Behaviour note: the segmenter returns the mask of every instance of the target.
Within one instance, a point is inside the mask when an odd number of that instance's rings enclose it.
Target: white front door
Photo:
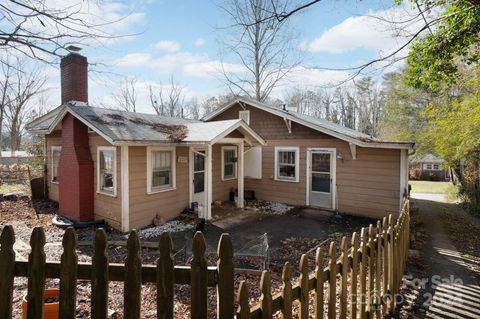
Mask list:
[[[191,186],[193,191],[192,192],[192,202],[197,202],[199,206],[205,207],[206,199],[206,181],[207,183],[206,174],[206,164],[205,166],[206,151],[202,150],[194,149],[192,153],[192,176],[193,178]]]
[[[310,206],[332,209],[334,208],[335,188],[335,151],[331,150],[312,150],[310,154],[309,185],[309,202]]]

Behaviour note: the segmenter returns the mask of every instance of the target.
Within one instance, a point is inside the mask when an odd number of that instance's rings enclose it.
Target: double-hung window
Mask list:
[[[152,193],[174,189],[175,189],[175,147],[149,147],[147,150],[147,189],[148,193]]]
[[[116,147],[99,146],[97,150],[97,192],[109,195],[116,196]]]
[[[281,181],[298,182],[299,180],[299,147],[275,147],[275,180]]]
[[[51,149],[51,180],[54,184],[59,182],[59,162],[61,151],[61,146],[52,146]]]
[[[237,175],[237,147],[233,146],[226,146],[222,147],[222,180],[236,179]]]

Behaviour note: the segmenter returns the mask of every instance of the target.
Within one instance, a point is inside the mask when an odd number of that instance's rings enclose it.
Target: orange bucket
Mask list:
[[[58,302],[46,303],[44,305],[44,319],[58,319],[59,317],[59,302],[57,301]],[[54,298],[58,300],[59,298],[59,289],[55,288],[48,288],[50,289],[45,289],[45,291],[44,295],[45,299],[50,298]],[[25,295],[22,301],[22,318],[25,319],[27,318],[27,305],[28,303]]]

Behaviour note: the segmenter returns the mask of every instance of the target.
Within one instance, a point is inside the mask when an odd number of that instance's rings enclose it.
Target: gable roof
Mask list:
[[[237,129],[247,137],[247,141],[253,144],[265,144],[264,140],[240,119],[229,120],[225,121],[203,122],[195,120],[164,116],[93,107],[81,102],[69,102],[55,109],[43,116],[27,124],[27,129],[32,133],[42,135],[51,133],[68,112],[104,138],[113,145],[130,144],[196,144],[213,143]],[[186,136],[179,141],[172,141],[169,131],[178,128],[183,128]]]
[[[214,118],[236,104],[246,104],[259,109],[310,128],[361,147],[387,148],[400,149],[413,149],[415,143],[407,142],[395,142],[385,141],[343,126],[324,119],[317,118],[293,111],[280,109],[257,101],[245,98],[236,98],[212,112],[203,117],[201,120],[208,121]]]
[[[443,158],[435,156],[434,154],[429,153],[422,156],[419,154],[416,155],[411,158],[411,162],[414,163],[430,163],[441,164],[445,162],[445,161]]]

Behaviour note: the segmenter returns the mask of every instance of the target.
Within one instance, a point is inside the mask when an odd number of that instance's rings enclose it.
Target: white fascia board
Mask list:
[[[255,139],[259,144],[264,145],[265,145],[265,140],[262,138],[256,133],[247,125],[241,120],[237,120],[239,121],[218,135],[210,141],[210,145],[211,143],[212,145],[216,143],[230,133],[239,128],[243,129]]]
[[[280,117],[285,118],[302,125],[308,127],[312,129],[332,136],[350,143],[363,147],[379,148],[398,149],[412,149],[413,145],[410,143],[406,144],[382,142],[365,142],[353,137],[331,130],[327,128],[316,125],[295,117],[287,113],[280,110],[275,110],[268,108],[262,106],[258,104],[251,101],[245,101],[241,99],[236,99],[204,117],[203,120],[208,121],[237,103],[245,103],[269,113],[273,114]]]

